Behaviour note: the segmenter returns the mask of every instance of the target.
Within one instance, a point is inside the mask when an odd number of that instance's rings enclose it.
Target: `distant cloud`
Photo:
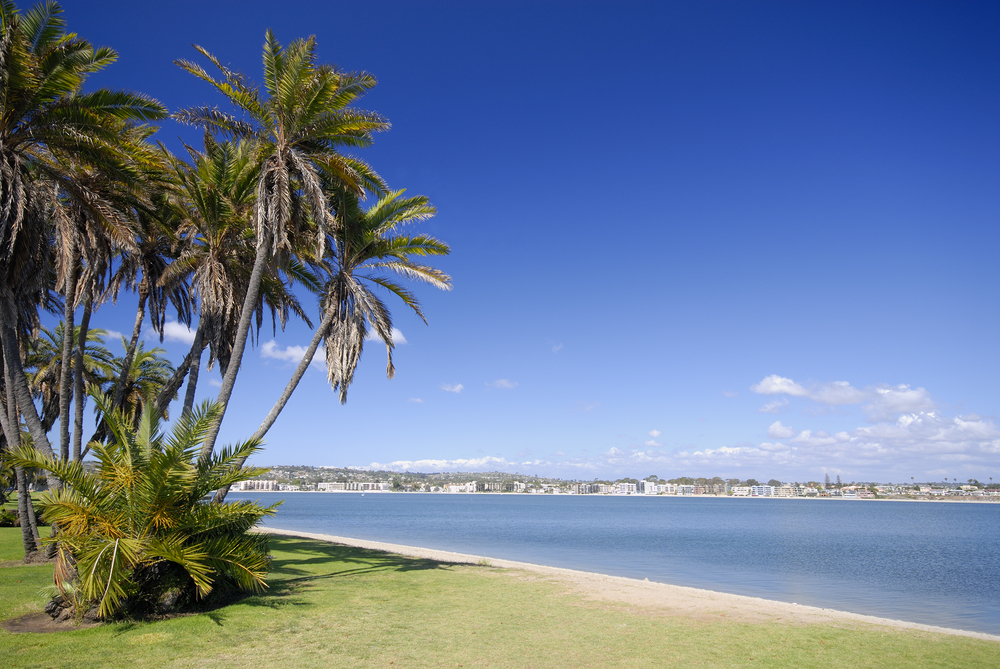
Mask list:
[[[795,430],[792,428],[787,426],[783,426],[780,421],[776,421],[767,429],[767,434],[770,438],[779,439],[786,439],[795,436]]]
[[[790,404],[786,397],[781,399],[773,401],[761,407],[758,411],[764,413],[779,414]]]
[[[648,432],[648,433],[650,437],[656,438],[662,435],[661,431],[654,429]]]
[[[753,393],[768,395],[785,395],[808,398],[822,405],[837,406],[864,404],[862,409],[871,422],[890,420],[899,414],[935,410],[935,404],[927,391],[923,388],[912,388],[906,384],[894,386],[884,384],[861,389],[853,387],[847,381],[836,381],[812,385],[808,388],[790,379],[776,375],[770,375],[750,388]],[[765,406],[761,411],[773,413],[788,403],[787,398],[782,398],[782,403],[773,402]]]
[[[651,439],[644,442],[644,446],[651,447],[659,447],[663,445],[655,441],[655,439]]]
[[[551,349],[553,353],[558,353],[563,347],[563,345],[564,344],[560,343],[552,347],[552,349]]]
[[[808,394],[805,388],[791,380],[777,375],[771,375],[764,378],[761,382],[750,387],[751,391],[758,394],[785,394],[795,396],[802,396]]]
[[[383,463],[373,462],[368,465],[351,467],[355,469],[430,473],[448,471],[464,471],[471,472],[495,469],[505,469],[513,467],[519,464],[533,464],[529,463],[521,463],[509,461],[502,457],[486,456],[478,458],[401,460]]]
[[[588,412],[592,411],[600,406],[600,402],[590,402],[578,400],[575,406],[575,411],[579,411]]]
[[[213,377],[208,380],[208,385],[210,386],[217,387],[221,387],[222,385],[222,381]]]
[[[174,341],[184,343],[189,345],[194,343],[195,331],[176,321],[166,321],[163,330],[163,336],[165,341]],[[159,339],[159,334],[152,328],[147,328],[144,334],[147,339]]]
[[[113,330],[107,330],[103,338],[107,342],[113,341],[119,343],[124,338],[124,334],[120,332]]]
[[[456,393],[456,394],[461,393],[464,388],[463,384],[460,383],[456,384],[443,384],[439,387],[443,390],[447,392]]]
[[[424,400],[420,398],[411,398],[407,399],[407,402],[413,403],[420,404],[424,403]]]
[[[395,346],[406,344],[408,343],[402,332],[394,326],[391,330],[391,335],[392,341]],[[369,331],[365,338],[365,341],[376,341],[380,342],[382,341],[374,331]]]
[[[274,359],[297,365],[301,361],[307,350],[307,347],[299,346],[290,346],[283,348],[272,339],[261,347],[261,357],[265,359]],[[312,368],[325,369],[325,363],[323,357],[318,352],[314,356],[310,364]]]
[[[730,391],[726,390],[728,391],[723,391],[723,395],[727,398],[735,398],[739,396],[739,392],[735,391]]]
[[[486,386],[493,387],[503,389],[513,389],[518,386],[518,382],[502,378],[492,382],[486,382]]]

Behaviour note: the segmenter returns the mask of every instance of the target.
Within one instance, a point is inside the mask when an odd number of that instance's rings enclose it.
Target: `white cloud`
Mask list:
[[[391,330],[391,336],[394,347],[396,346],[408,343],[402,332],[394,326]],[[380,342],[382,341],[374,331],[369,331],[365,338],[365,341],[376,341]]]
[[[781,398],[781,399],[770,402],[761,407],[758,411],[759,412],[775,414],[781,413],[789,404],[788,398]]]
[[[787,378],[776,375],[771,375],[764,378],[761,382],[750,387],[751,391],[758,394],[783,394],[795,396],[802,396],[806,395],[808,391],[802,386]]]
[[[424,400],[420,398],[410,398],[406,401],[412,403],[420,404],[424,403]]]
[[[189,345],[194,343],[195,331],[184,325],[176,321],[166,321],[163,330],[163,336],[165,341],[174,341],[184,343]],[[159,334],[150,327],[145,332],[146,339],[159,339]]]
[[[563,347],[563,343],[560,343],[552,347],[552,352],[555,353],[559,352]]]
[[[299,346],[290,346],[283,348],[273,340],[265,343],[261,348],[261,357],[267,359],[274,359],[297,365],[301,361],[307,350],[307,347]],[[316,353],[311,361],[310,366],[320,369],[325,368],[325,363],[322,356]]]
[[[124,334],[120,332],[113,330],[107,330],[103,338],[107,342],[113,341],[119,343],[124,338]]]
[[[493,387],[503,389],[513,389],[518,386],[518,382],[502,378],[492,382],[486,382],[486,386]]]
[[[208,381],[208,385],[214,387],[221,387],[222,383],[220,379],[212,378],[211,377]]]
[[[793,437],[796,431],[792,428],[787,426],[783,426],[780,421],[776,421],[767,429],[767,435],[772,438],[777,439],[785,439]]]
[[[832,436],[823,431],[817,431],[814,435],[811,430],[805,429],[787,443],[798,446],[811,447],[829,446],[849,441],[851,436],[846,432],[839,432]]]
[[[420,472],[429,473],[447,471],[466,471],[470,472],[510,468],[520,464],[537,464],[530,462],[521,463],[509,461],[502,457],[485,456],[478,458],[399,460],[385,463],[373,462],[365,466],[351,467],[355,469]]]
[[[912,389],[906,385],[900,385],[895,387],[882,386],[875,388],[871,403],[863,409],[871,421],[888,420],[899,414],[931,411],[936,407],[925,388]]]
[[[756,394],[773,395],[777,394],[804,397],[826,406],[840,406],[864,404],[863,411],[871,422],[890,420],[899,414],[933,410],[935,405],[928,392],[923,388],[911,388],[907,385],[890,386],[886,385],[870,386],[863,389],[855,388],[845,381],[836,381],[813,385],[807,388],[790,379],[772,374],[750,388]],[[774,413],[789,402],[783,397],[781,404],[774,402],[768,404],[759,411]]]
[[[578,400],[575,406],[575,411],[591,412],[592,411],[600,406],[600,402],[589,402]]]
[[[461,393],[464,388],[463,384],[459,383],[457,384],[443,384],[439,387],[443,390],[447,392],[457,393]]]
[[[659,447],[663,445],[655,441],[655,439],[651,439],[644,442],[645,447],[646,446],[651,447]]]
[[[735,391],[730,391],[726,390],[728,391],[723,391],[723,395],[727,398],[735,398],[739,396],[739,392]]]
[[[648,432],[649,436],[656,438],[662,435],[661,431],[654,429]]]

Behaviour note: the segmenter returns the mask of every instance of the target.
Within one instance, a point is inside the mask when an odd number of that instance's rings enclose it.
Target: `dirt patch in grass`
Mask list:
[[[84,621],[77,624],[73,620],[58,622],[45,612],[28,614],[20,617],[0,622],[0,628],[14,634],[25,633],[51,633],[86,629],[97,625],[100,623]]]

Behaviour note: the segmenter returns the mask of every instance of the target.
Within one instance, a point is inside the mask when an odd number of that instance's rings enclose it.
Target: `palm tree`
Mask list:
[[[41,400],[41,422],[47,433],[60,415],[59,409],[62,362],[65,349],[64,323],[60,322],[53,330],[41,327],[39,336],[30,340],[28,353],[25,359],[25,366],[29,375],[29,384],[34,396]],[[104,345],[104,338],[108,335],[104,329],[92,329],[87,332],[84,359],[84,379],[88,386],[95,385],[103,387],[111,380],[113,355]],[[71,350],[80,336],[81,330],[78,326],[70,344]]]
[[[37,321],[37,307],[47,301],[50,273],[49,231],[53,211],[60,211],[60,197],[69,196],[99,219],[103,219],[102,204],[79,178],[80,166],[104,166],[121,172],[122,124],[143,123],[165,117],[165,109],[156,101],[139,94],[101,89],[86,94],[80,91],[86,76],[114,62],[118,55],[108,47],[96,48],[73,34],[67,34],[59,5],[48,1],[22,14],[11,0],[1,0],[0,5],[0,147],[0,273],[3,279],[0,295],[0,342],[17,409],[22,413],[35,447],[45,454],[53,453],[31,397],[19,353],[23,341]],[[12,428],[7,440],[14,445],[19,439]]]
[[[206,504],[201,500],[209,491],[257,476],[267,471],[234,464],[260,449],[259,441],[244,442],[196,465],[199,444],[210,424],[218,418],[219,407],[206,405],[179,420],[169,436],[161,433],[159,413],[148,403],[137,426],[127,414],[112,407],[109,399],[96,389],[91,395],[107,421],[113,437],[108,444],[95,444],[96,468],[89,472],[80,462],[68,463],[23,447],[12,453],[14,462],[22,467],[41,467],[54,472],[69,485],[45,494],[41,502],[45,519],[60,526],[55,585],[65,594],[73,585],[84,606],[97,605],[100,617],[111,617],[126,607],[141,613],[168,592],[188,601],[208,596],[223,575],[241,589],[260,592],[266,585],[264,578],[268,570],[267,538],[259,534],[247,534],[264,516],[273,515],[276,506],[264,507],[251,501],[224,505]]]
[[[209,370],[218,361],[224,375],[228,368],[240,315],[240,306],[247,291],[255,253],[251,225],[252,208],[256,195],[259,167],[254,161],[250,142],[217,142],[206,133],[204,153],[188,147],[191,164],[170,156],[174,185],[173,203],[180,222],[178,233],[183,243],[178,257],[163,274],[160,285],[171,287],[189,279],[198,300],[199,321],[191,351],[184,362],[190,369],[183,411],[189,411],[193,404],[202,351],[206,346],[210,349]],[[319,291],[319,282],[311,271],[296,260],[294,255],[283,252],[271,257],[261,283],[261,291],[255,309],[258,332],[261,327],[265,308],[270,309],[274,328],[279,320],[283,326],[292,313],[312,325],[290,288],[297,281],[313,292]]]
[[[175,307],[178,322],[189,325],[191,321],[191,301],[189,285],[184,280],[173,282],[168,288],[161,284],[170,262],[174,258],[177,241],[176,227],[180,224],[171,206],[166,191],[152,195],[150,207],[137,207],[136,212],[139,233],[134,251],[123,251],[119,257],[117,269],[111,279],[109,290],[111,299],[117,300],[120,289],[124,287],[137,293],[138,301],[134,325],[122,366],[122,372],[129,368],[137,346],[147,311],[154,331],[159,333],[162,341],[168,303]],[[121,377],[117,382],[112,394],[115,406],[121,406],[124,400],[125,378]]]
[[[157,346],[147,351],[141,340],[137,346],[127,369],[123,369],[125,357],[114,359],[111,364],[112,378],[125,378],[122,388],[123,400],[121,410],[124,417],[134,426],[138,425],[146,398],[155,398],[167,383],[174,371],[174,367],[165,356],[166,350]],[[128,342],[122,337],[122,348],[127,348]],[[166,418],[165,412],[160,412]]]
[[[241,114],[241,119],[211,107],[190,108],[174,114],[176,119],[213,132],[251,141],[259,171],[252,219],[255,237],[255,258],[232,347],[232,359],[224,376],[217,401],[223,406],[219,424],[212,427],[203,444],[202,457],[211,452],[235,383],[268,257],[281,250],[292,250],[297,236],[308,233],[315,237],[315,258],[322,258],[325,239],[333,224],[322,185],[324,179],[358,194],[383,191],[382,179],[366,164],[356,158],[340,155],[339,149],[369,146],[372,132],[388,129],[389,123],[377,114],[352,109],[348,106],[377,83],[368,73],[349,73],[316,63],[315,38],[294,41],[282,48],[269,29],[266,34],[264,48],[264,94],[241,75],[224,67],[220,61],[200,46],[195,48],[222,72],[221,80],[213,77],[198,64],[183,60],[177,62],[182,68],[216,87]]]
[[[414,261],[414,257],[441,256],[450,253],[448,245],[427,235],[407,235],[400,232],[405,225],[434,216],[435,209],[424,196],[402,198],[402,191],[390,192],[367,210],[362,209],[356,195],[343,190],[337,198],[338,225],[328,244],[325,265],[328,275],[322,294],[321,310],[324,316],[310,344],[283,392],[251,439],[263,439],[291,396],[312,360],[321,340],[325,343],[328,378],[334,390],[338,391],[341,403],[346,402],[348,391],[370,327],[386,347],[388,356],[387,374],[390,379],[395,374],[392,359],[393,342],[391,316],[385,304],[366,284],[382,288],[397,296],[426,323],[426,319],[417,298],[397,281],[397,277],[424,282],[444,290],[451,290],[450,277],[440,270]],[[215,498],[218,503],[224,500],[228,489],[220,489]]]

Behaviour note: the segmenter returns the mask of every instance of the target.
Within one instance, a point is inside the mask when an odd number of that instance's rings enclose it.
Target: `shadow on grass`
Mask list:
[[[292,606],[311,606],[309,602],[295,596],[304,588],[314,583],[336,578],[346,578],[382,572],[404,572],[441,569],[450,570],[456,563],[425,559],[410,558],[379,551],[292,537],[271,536],[269,540],[271,551],[277,554],[273,560],[268,578],[268,588],[266,592],[257,594],[246,593],[239,601],[241,605],[277,609]],[[214,609],[212,621],[221,626],[225,618],[220,609]]]

